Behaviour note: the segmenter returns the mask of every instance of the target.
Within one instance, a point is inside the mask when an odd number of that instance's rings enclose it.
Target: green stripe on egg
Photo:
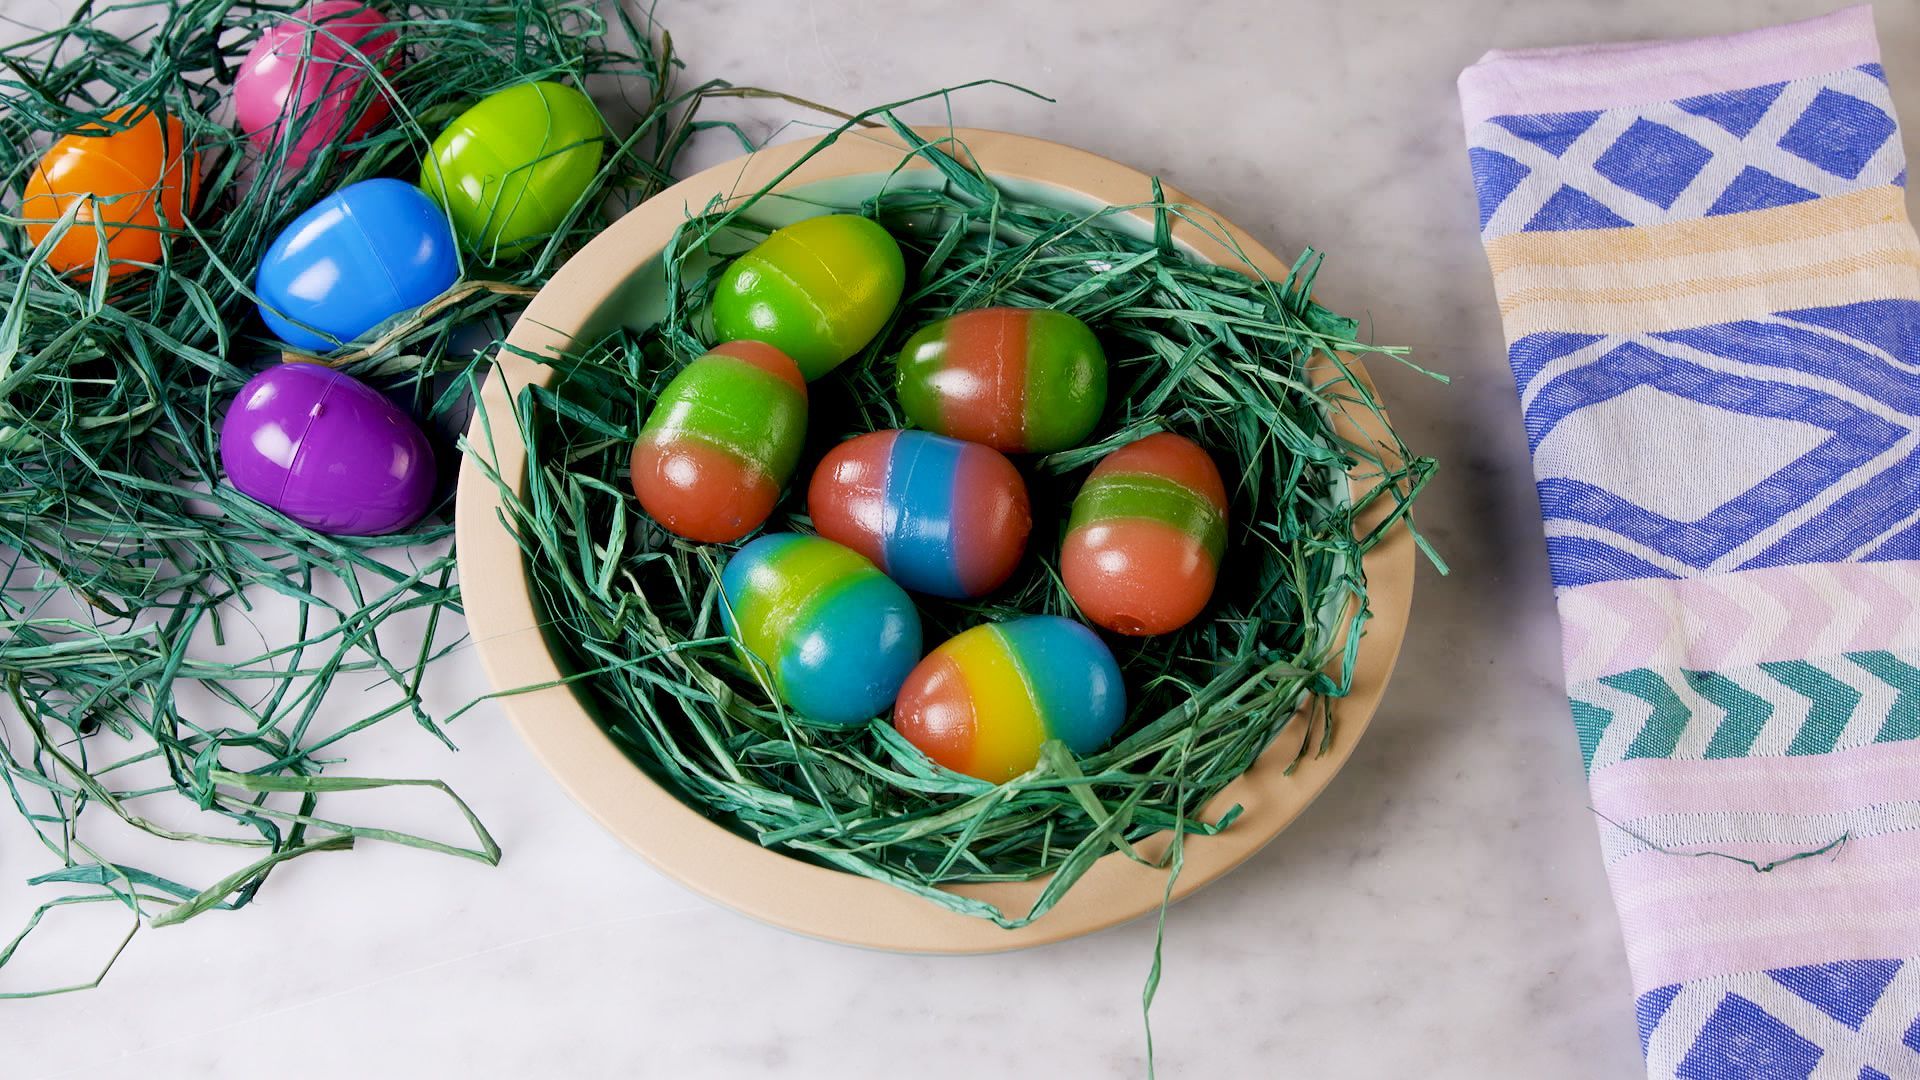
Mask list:
[[[691,438],[730,453],[744,461],[769,464],[768,473],[779,482],[792,473],[804,440],[806,401],[794,385],[746,361],[720,353],[709,353],[686,371],[699,379],[693,392],[680,395],[666,407],[652,410],[639,436],[644,441],[665,428],[677,429],[678,438]]]
[[[1024,380],[1024,442],[1027,447],[1048,451],[1077,445],[1096,426],[1105,405],[1107,390],[1107,366],[1101,345],[1089,327],[1078,318],[1060,311],[1041,309],[1028,312]]]
[[[1206,498],[1172,478],[1150,473],[1114,473],[1091,479],[1073,504],[1067,531],[1117,518],[1147,519],[1163,523],[1196,538],[1217,565],[1224,553],[1226,544],[1226,523],[1216,507]]]
[[[806,617],[809,609],[830,600],[835,582],[844,579],[858,580],[860,573],[877,574],[869,562],[849,549],[827,542],[797,537],[778,553],[778,577],[767,576],[770,587],[761,588],[758,580],[748,594],[747,610],[735,613],[739,639],[745,649],[771,666],[777,664],[793,628]]]

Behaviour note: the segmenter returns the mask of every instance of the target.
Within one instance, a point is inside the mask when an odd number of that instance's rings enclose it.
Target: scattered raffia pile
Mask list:
[[[348,540],[311,533],[223,485],[214,442],[218,410],[272,349],[254,313],[249,282],[261,252],[285,224],[317,199],[359,178],[415,175],[420,154],[443,123],[486,93],[528,79],[620,78],[636,115],[610,117],[617,135],[600,174],[561,232],[527,256],[492,267],[468,260],[461,285],[402,326],[329,360],[374,381],[444,427],[457,422],[472,361],[455,346],[455,329],[475,324],[492,332],[569,254],[628,206],[663,187],[705,98],[759,93],[715,83],[679,90],[670,45],[611,8],[538,0],[459,0],[386,9],[407,59],[390,83],[396,117],[346,152],[329,145],[297,176],[264,161],[228,126],[231,77],[253,39],[297,5],[216,0],[136,0],[107,10],[83,4],[68,25],[0,48],[0,284],[6,308],[0,323],[0,767],[13,800],[53,857],[53,869],[33,881],[60,890],[0,952],[0,968],[49,909],[66,903],[117,903],[157,925],[248,902],[280,861],[373,838],[495,862],[499,850],[467,808],[438,782],[337,776],[343,739],[389,717],[406,716],[440,736],[419,692],[426,665],[456,643],[437,640],[441,611],[459,611],[448,527],[435,516],[404,536]],[[48,274],[18,225],[21,184],[46,144],[125,104],[161,109],[184,120],[203,163],[201,193],[189,223],[168,233],[165,265],[115,281],[75,282]],[[470,847],[326,817],[334,792],[424,784],[444,790],[472,828]],[[165,839],[232,847],[234,872],[212,882],[186,882],[100,854],[93,823],[103,817]],[[228,631],[246,619],[250,596],[293,605],[297,634],[249,656]],[[403,653],[385,648],[378,630],[397,615],[426,628],[424,643]],[[338,676],[385,681],[387,704],[324,695]],[[73,985],[5,988],[2,998],[93,986],[99,974]],[[371,550],[409,545],[405,562]]]
[[[1074,614],[1056,567],[1066,508],[1090,464],[1110,450],[1162,428],[1197,438],[1228,474],[1233,522],[1215,607],[1175,635],[1118,642],[1131,700],[1127,726],[1112,747],[1076,761],[1055,747],[1036,772],[999,786],[938,770],[882,721],[849,733],[797,725],[733,658],[719,623],[717,578],[731,549],[676,541],[637,512],[625,473],[630,445],[657,392],[712,340],[701,316],[719,270],[692,271],[765,235],[741,214],[759,198],[690,218],[667,251],[668,311],[655,326],[621,333],[558,363],[555,385],[523,394],[515,418],[533,461],[524,491],[501,488],[547,618],[616,737],[643,766],[691,802],[767,846],[905,888],[947,908],[1017,928],[1047,912],[1097,858],[1169,829],[1176,870],[1181,836],[1228,828],[1234,814],[1201,821],[1196,812],[1275,741],[1305,696],[1339,697],[1348,687],[1324,673],[1333,659],[1347,672],[1361,635],[1340,636],[1340,614],[1354,601],[1366,620],[1363,556],[1405,513],[1434,466],[1398,444],[1356,445],[1337,434],[1334,413],[1378,412],[1371,387],[1346,368],[1341,353],[1401,354],[1354,341],[1355,323],[1316,306],[1308,295],[1321,258],[1309,250],[1284,280],[1191,260],[1170,241],[1176,219],[1223,237],[1217,224],[1165,200],[1082,215],[1014,197],[968,166],[963,146],[927,144],[885,110],[877,112],[944,181],[933,189],[900,185],[849,211],[872,214],[901,241],[910,265],[908,296],[873,346],[810,388],[809,451],[798,474],[844,436],[903,425],[891,390],[891,359],[908,333],[936,318],[986,304],[1062,308],[1100,333],[1113,365],[1109,410],[1098,442],[1033,461],[1028,472],[1036,523],[1026,561],[1010,585],[977,604],[919,598],[929,643],[983,621],[1040,613]],[[1031,910],[1009,912],[939,888],[950,883],[1030,879],[1053,874]],[[803,482],[797,482],[767,528],[805,527]],[[1317,752],[1332,734],[1324,710],[1303,727],[1297,753]],[[1375,499],[1394,504],[1380,525],[1356,535],[1354,517]],[[1382,480],[1356,502],[1345,474]],[[1149,213],[1153,235],[1125,226],[1125,214]]]

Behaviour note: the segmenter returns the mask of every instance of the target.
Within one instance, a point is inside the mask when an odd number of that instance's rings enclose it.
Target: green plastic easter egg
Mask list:
[[[861,350],[879,333],[901,298],[905,282],[904,260],[898,245],[883,227],[869,219],[853,215],[839,214],[810,218],[774,231],[765,241],[737,259],[722,275],[713,302],[714,327],[721,340],[756,340],[774,345],[794,360],[807,380],[817,379]]]
[[[581,91],[555,82],[522,83],[488,96],[453,120],[437,137],[422,168],[420,185],[447,211],[463,247],[485,258],[518,253],[553,231],[586,190],[599,168],[605,128],[598,109]]]

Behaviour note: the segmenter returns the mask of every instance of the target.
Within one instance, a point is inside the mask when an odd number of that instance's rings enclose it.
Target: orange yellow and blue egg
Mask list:
[[[913,669],[899,693],[892,722],[902,736],[934,761],[948,769],[994,783],[1009,781],[1034,767],[1047,740],[1058,740],[1075,755],[1088,755],[1104,746],[1125,719],[1126,705],[1124,682],[1112,653],[1094,632],[1078,622],[1057,616],[1032,616],[970,628],[941,644]]]

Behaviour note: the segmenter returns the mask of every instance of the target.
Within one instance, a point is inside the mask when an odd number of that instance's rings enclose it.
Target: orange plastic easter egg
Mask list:
[[[60,273],[93,266],[98,241],[95,222],[105,231],[112,278],[119,278],[161,258],[161,225],[179,226],[198,189],[197,162],[186,153],[184,127],[178,119],[148,111],[127,129],[103,135],[74,133],[58,138],[29,176],[24,191],[22,215],[27,236],[37,246],[76,201],[84,201],[73,224],[48,253],[47,264]],[[133,112],[133,106],[109,113],[107,119],[114,122]]]

